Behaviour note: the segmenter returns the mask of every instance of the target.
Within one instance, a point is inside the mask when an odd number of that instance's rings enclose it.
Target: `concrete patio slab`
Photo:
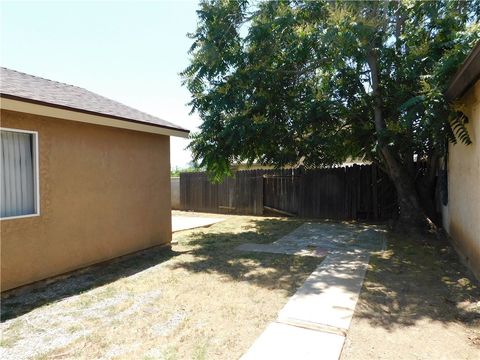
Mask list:
[[[362,286],[370,255],[364,251],[353,251],[342,254],[335,254],[328,256],[310,276],[279,313],[278,321],[299,324],[309,327],[318,328],[331,328],[331,331],[344,331],[348,330]]]
[[[375,251],[384,248],[384,230],[379,227],[371,225],[363,225],[348,223],[305,223],[290,233],[271,244],[243,244],[237,247],[237,250],[246,251],[267,252],[306,256],[325,256],[326,254],[343,253],[348,249],[350,251],[355,249]]]
[[[299,327],[278,323],[271,323],[258,339],[254,343],[247,353],[240,358],[243,360],[262,360],[269,359],[282,360],[303,359],[301,360],[337,359],[342,349],[345,338],[340,335],[316,331]]]
[[[172,215],[172,232],[175,232],[185,230],[213,225],[214,224],[225,220],[225,218],[203,217],[184,216]]]

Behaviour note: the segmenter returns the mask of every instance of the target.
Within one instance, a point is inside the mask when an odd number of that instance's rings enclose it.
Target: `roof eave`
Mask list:
[[[163,135],[187,138],[189,134],[189,130],[178,128],[147,122],[140,121],[132,119],[80,109],[73,108],[66,106],[48,103],[7,94],[0,93],[0,108],[2,109],[52,117],[68,120],[83,122],[93,124],[120,128],[138,131],[153,133]]]
[[[480,40],[472,50],[454,76],[447,89],[445,92],[445,96],[447,100],[452,101],[461,98],[470,87],[474,85],[476,81],[480,79]]]

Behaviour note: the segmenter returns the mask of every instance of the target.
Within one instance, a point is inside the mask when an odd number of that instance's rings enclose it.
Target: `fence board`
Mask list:
[[[180,181],[181,209],[207,212],[261,215],[264,214],[264,206],[306,218],[317,218],[343,220],[383,220],[395,217],[398,213],[395,191],[390,180],[379,168],[373,165],[354,166],[348,167],[313,169],[305,171],[298,169],[268,170],[249,170],[236,172],[233,177],[227,178],[220,183],[211,183],[205,173],[180,173]]]

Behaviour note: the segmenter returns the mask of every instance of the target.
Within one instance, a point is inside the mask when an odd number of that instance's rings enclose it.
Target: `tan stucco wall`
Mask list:
[[[459,144],[449,146],[448,170],[448,204],[443,210],[443,221],[445,229],[451,236],[457,249],[465,262],[480,280],[480,80],[476,83],[460,101],[466,106],[464,111],[470,120],[466,125],[473,144],[467,146]]]
[[[1,247],[1,283],[2,291],[73,270],[149,247],[171,243],[169,137],[167,136],[109,127],[1,110],[1,127],[39,131],[40,216],[18,219],[4,219],[0,221]]]

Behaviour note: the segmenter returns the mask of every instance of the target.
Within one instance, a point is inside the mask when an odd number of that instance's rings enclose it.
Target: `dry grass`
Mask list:
[[[241,253],[233,249],[244,242],[270,243],[299,226],[301,222],[283,219],[244,217],[230,217],[225,221],[211,227],[176,233],[173,238],[179,243],[170,251],[150,250],[118,262],[94,268],[30,293],[8,299],[2,303],[3,333],[1,358],[70,358],[91,359],[95,358],[176,359],[237,359],[249,346],[316,266],[320,259],[258,253]]]
[[[342,355],[342,359],[476,359],[480,353],[480,289],[476,280],[459,261],[457,254],[448,242],[424,238],[407,238],[389,233],[389,245],[387,251],[372,255],[362,291]]]

